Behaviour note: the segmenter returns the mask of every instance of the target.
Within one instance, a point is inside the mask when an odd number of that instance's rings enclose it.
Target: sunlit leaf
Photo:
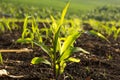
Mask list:
[[[74,48],[73,47],[69,47],[67,50],[66,49],[64,53],[62,53],[62,55],[60,57],[59,61],[61,61],[68,58],[69,56],[70,58],[70,56],[73,52]]]
[[[80,59],[75,58],[71,57],[67,59],[69,60],[67,61],[74,62],[78,62],[76,63],[80,62]]]
[[[63,44],[61,48],[61,53],[59,54],[61,54],[67,49],[68,49],[75,40],[76,39],[77,39],[80,34],[79,32],[76,32],[74,33],[67,37],[67,38]]]
[[[58,25],[57,25],[56,21],[53,16],[50,16],[52,20],[52,22],[51,29],[54,34],[56,33],[58,29]]]
[[[23,38],[25,39],[20,38],[15,42],[22,43],[29,43],[33,40],[30,38]]]
[[[95,35],[101,38],[102,39],[103,39],[110,43],[110,42],[105,36],[100,33],[93,30],[92,31],[91,29],[90,34]]]
[[[27,31],[28,19],[28,17],[26,17],[24,21],[23,28],[22,38],[26,37],[25,36],[25,34]]]
[[[66,13],[70,4],[70,2],[68,2],[64,9],[63,9],[61,17],[60,25],[63,24],[65,15],[66,15]]]
[[[34,44],[41,47],[43,51],[45,51],[51,58],[53,56],[50,51],[48,47],[45,45],[43,44],[45,43],[41,43],[39,42],[33,41]]]
[[[91,53],[87,51],[80,47],[75,47],[73,52],[80,52],[80,51],[86,54],[90,54]]]
[[[7,28],[7,29],[11,31],[12,30],[10,26],[10,22],[8,21],[6,21],[5,24]]]
[[[58,42],[58,39],[61,27],[59,27],[58,31],[55,33],[53,41],[53,46],[54,54],[56,52],[57,48],[58,44],[57,46]]]
[[[36,64],[43,63],[51,66],[51,63],[47,60],[43,58],[39,57],[34,57],[31,62],[32,64]]]
[[[57,52],[58,50],[60,54],[61,46],[61,42],[60,38],[58,38],[57,48]]]

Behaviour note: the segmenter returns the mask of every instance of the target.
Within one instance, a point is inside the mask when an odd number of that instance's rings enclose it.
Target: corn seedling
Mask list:
[[[34,17],[28,17],[28,15],[25,19],[23,27],[23,30],[21,38],[17,40],[17,42],[24,43],[31,43],[31,44],[33,48],[33,42],[32,42],[34,39],[40,42],[44,41],[42,39],[42,37],[46,37],[45,36],[40,34],[45,31],[46,31],[47,34],[47,29],[45,28],[39,29],[38,25]],[[29,18],[31,18],[31,26],[28,26],[29,22],[28,21]]]
[[[27,26],[28,24],[28,18],[30,17],[26,17],[24,22],[22,35],[21,38],[18,39],[17,42],[24,43],[31,43],[32,45],[31,38],[25,38],[28,36],[29,32],[29,30]]]
[[[12,30],[10,26],[10,23],[11,22],[7,21],[5,22],[4,22],[6,27],[9,31],[13,31]]]
[[[4,19],[0,19],[0,32],[5,32],[6,30],[11,31],[19,28],[17,24],[13,21],[13,22],[9,19],[8,19],[2,18]]]
[[[0,29],[3,33],[5,30],[13,31],[12,30],[10,26],[10,22],[5,20],[4,18],[0,23]]]
[[[59,80],[60,76],[64,71],[65,67],[67,66],[67,62],[80,62],[80,59],[77,59],[73,57],[71,57],[72,55],[72,53],[79,51],[81,51],[81,49],[73,46],[75,45],[73,44],[78,37],[80,36],[81,32],[79,32],[77,31],[72,34],[69,34],[69,35],[65,37],[61,37],[61,32],[60,32],[63,26],[64,18],[70,3],[68,3],[64,9],[62,13],[61,18],[59,23],[56,23],[56,21],[51,15],[52,20],[52,24],[50,28],[53,34],[52,38],[52,42],[51,42],[50,46],[45,45],[45,43],[42,43],[34,40],[33,43],[41,47],[44,52],[46,52],[47,56],[48,54],[49,59],[48,59],[41,57],[34,57],[31,62],[32,64],[36,64],[43,63],[48,65],[51,66],[52,70],[53,68],[54,79]]]

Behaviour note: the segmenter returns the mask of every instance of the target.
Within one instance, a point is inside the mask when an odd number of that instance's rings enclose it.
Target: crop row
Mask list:
[[[50,8],[44,8],[32,6],[28,6],[23,4],[21,4],[17,6],[18,5],[14,5],[11,3],[7,3],[7,4],[3,2],[0,5],[0,19],[1,17],[12,18],[17,18],[22,19],[26,17],[27,16],[33,16],[39,18],[45,19],[46,17],[46,19],[49,18],[49,15],[54,15],[55,19],[59,19],[61,15],[61,13],[58,9],[58,11],[53,8],[49,7]],[[79,17],[84,20],[93,19],[100,21],[119,21],[120,17],[120,7],[118,6],[101,6],[103,7],[98,7],[93,10],[90,11],[83,14],[81,12],[78,14],[74,14],[70,13],[72,14],[68,13],[66,16],[66,18],[70,19],[69,18]]]
[[[105,22],[103,20],[103,22],[92,19],[91,19],[84,21],[80,19],[76,18],[72,19],[68,19],[64,20],[64,23],[68,23],[64,26],[71,26],[69,25],[74,26],[76,26],[76,28],[81,28],[81,27],[84,28],[83,26],[85,25],[83,24],[88,24],[88,26],[86,27],[85,28],[89,27],[87,28],[91,27],[94,31],[95,30],[99,32],[106,36],[108,38],[110,37],[108,36],[113,36],[114,39],[118,39],[117,38],[120,34],[120,22],[113,21],[109,21]],[[3,18],[1,18],[0,21],[0,31],[4,32],[6,30],[4,29],[8,30],[12,31],[11,30],[16,28],[18,29],[19,27],[22,28],[21,26],[21,24],[22,26],[25,21],[25,19],[7,18],[9,19]],[[48,25],[53,21],[49,19],[45,19],[35,18],[36,22],[39,23],[47,23]],[[32,23],[33,21],[32,17],[31,19],[30,17],[28,20],[28,23]],[[60,21],[59,19],[56,21]]]
[[[93,19],[101,21],[114,21],[112,20],[117,21],[119,21],[120,19],[120,13],[119,15],[120,11],[120,7],[118,6],[114,7],[116,6],[105,6],[101,7],[97,7],[97,8],[93,10],[86,14],[88,15],[84,15],[83,19],[84,18],[85,19]]]

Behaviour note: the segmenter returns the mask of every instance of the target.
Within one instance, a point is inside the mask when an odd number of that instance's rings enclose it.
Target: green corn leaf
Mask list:
[[[31,38],[27,38],[21,39],[23,38],[19,38],[16,42],[21,43],[28,43],[32,42],[32,39]]]
[[[7,20],[6,25],[7,29],[11,31],[11,28],[9,24],[11,23],[8,21]]]
[[[68,61],[72,62],[76,62],[76,63],[80,62],[80,59],[76,59],[76,58],[71,57],[67,59],[69,60]]]
[[[57,25],[56,21],[53,16],[50,16],[52,20],[52,24],[51,29],[54,34],[56,33],[58,29],[58,25]]]
[[[33,42],[34,44],[41,47],[43,51],[44,51],[50,56],[48,57],[53,57],[53,53],[52,55],[51,52],[50,52],[48,47],[42,43],[34,41]]]
[[[57,47],[57,51],[59,51],[60,53],[61,47],[61,41],[59,37],[58,39]]]
[[[57,49],[58,39],[61,27],[59,27],[63,24],[64,18],[65,16],[70,3],[68,3],[65,7],[63,11],[61,16],[61,20],[59,26],[56,24],[55,20],[51,15],[51,18],[53,22],[54,24],[55,22],[55,26],[52,28],[54,29],[53,32],[54,30],[56,31],[52,33],[56,34],[54,35],[54,39],[53,43],[54,53],[55,53]]]
[[[52,21],[53,23],[51,27],[51,29],[54,35],[53,36],[53,48],[54,52],[52,53],[56,53],[57,50],[58,40],[59,35],[61,27],[58,27],[58,26],[53,16],[51,16]]]
[[[26,44],[31,43],[32,47],[33,47],[33,43],[32,38],[23,38],[25,39],[21,38],[19,39],[15,42],[20,43]]]
[[[28,20],[29,16],[27,16],[24,21],[23,28],[22,38],[24,38],[27,31]]]
[[[28,19],[31,17],[27,16],[24,21],[23,29],[24,28],[25,29],[26,28],[28,23]]]
[[[73,52],[80,52],[80,51],[86,54],[90,54],[91,53],[87,51],[80,47],[75,47]]]
[[[58,39],[61,27],[59,27],[58,31],[55,33],[54,38],[53,46],[54,52],[55,53],[57,49]]]
[[[66,60],[67,59],[71,56],[73,52],[77,52],[82,50],[77,50],[76,47],[74,47],[70,46],[58,59],[57,61],[59,62],[60,61]]]
[[[43,63],[51,66],[51,63],[47,60],[43,58],[39,57],[34,57],[31,62],[32,64],[36,64]]]
[[[24,31],[23,29],[22,36],[22,38],[24,38],[30,34],[31,33],[29,29],[27,27]]]
[[[110,43],[110,42],[105,36],[100,33],[93,30],[92,29],[89,33],[93,35],[95,35],[101,38],[102,39],[103,39]]]
[[[32,17],[33,21],[32,19],[32,29],[33,33],[36,33],[36,29],[39,27],[36,26],[38,26],[34,17]]]
[[[76,32],[67,37],[61,48],[61,53],[59,54],[61,54],[70,47],[73,42],[77,39],[80,34],[79,32]]]
[[[0,55],[0,63],[3,64],[3,60],[1,52]]]
[[[70,4],[70,2],[68,2],[64,9],[63,9],[61,17],[60,25],[59,26],[62,24],[63,24],[66,13]]]
[[[36,31],[36,30],[33,20],[32,22],[32,32],[35,33]]]
[[[70,58],[70,56],[73,52],[74,51],[74,47],[70,47],[66,50],[64,50],[66,51],[62,54],[58,60],[59,61],[57,62],[62,61],[68,58],[69,56]]]

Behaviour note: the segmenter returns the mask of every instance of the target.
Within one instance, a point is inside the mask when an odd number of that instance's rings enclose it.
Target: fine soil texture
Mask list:
[[[68,63],[67,67],[65,68],[65,72],[61,75],[61,79],[59,80],[120,80],[120,37],[116,40],[115,40],[111,37],[109,37],[110,43],[106,42],[108,41],[103,40],[98,37],[85,34],[82,34],[77,40],[75,44],[75,46],[80,47],[90,52],[90,54],[85,54],[81,52],[73,54],[74,57],[80,58],[81,61],[78,63]],[[52,71],[53,71],[50,66],[43,64],[34,65],[30,63],[33,57],[38,56],[45,56],[45,54],[41,49],[40,47],[35,46],[32,48],[30,44],[24,44],[16,43],[15,41],[19,38],[21,37],[21,30],[15,30],[11,31],[7,31],[3,33],[0,33],[0,49],[22,49],[26,48],[29,49],[33,49],[33,52],[28,52],[14,53],[16,52],[10,53],[11,52],[2,53],[3,59],[3,64],[0,64],[0,70],[4,69],[7,70],[8,74],[9,75],[6,75],[0,76],[0,80],[53,80],[53,76]]]

